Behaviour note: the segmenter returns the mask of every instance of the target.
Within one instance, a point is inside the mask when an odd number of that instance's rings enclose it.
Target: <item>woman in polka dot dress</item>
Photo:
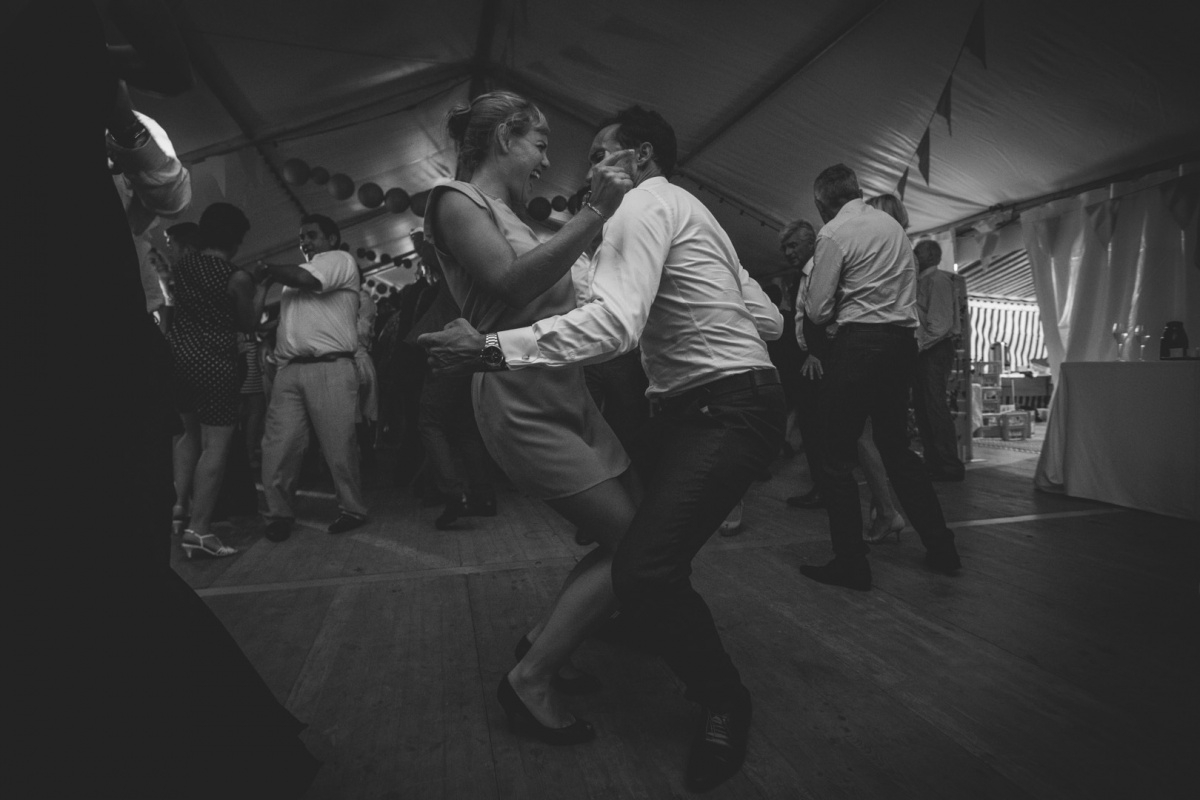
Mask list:
[[[203,249],[180,260],[175,269],[175,317],[168,335],[173,354],[176,403],[186,430],[176,441],[174,453],[176,531],[183,534],[181,545],[189,558],[197,552],[218,558],[235,554],[236,549],[223,544],[209,529],[239,411],[239,391],[245,367],[237,348],[237,332],[253,330],[261,313],[265,287],[257,285],[250,273],[230,264],[250,226],[242,210],[226,203],[214,203],[205,210],[199,223]]]

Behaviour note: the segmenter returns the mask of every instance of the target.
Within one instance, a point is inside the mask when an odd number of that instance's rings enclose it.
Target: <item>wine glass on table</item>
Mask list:
[[[1139,345],[1139,361],[1145,361],[1145,348],[1153,335],[1141,324],[1137,324],[1131,330],[1131,335]]]
[[[1114,340],[1117,344],[1118,350],[1118,361],[1124,361],[1124,345],[1129,333],[1125,324],[1121,322],[1115,322],[1112,327],[1112,335]]]

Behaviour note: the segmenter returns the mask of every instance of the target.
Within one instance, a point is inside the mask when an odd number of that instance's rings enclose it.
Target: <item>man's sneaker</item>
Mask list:
[[[752,713],[752,707],[749,691],[739,685],[737,696],[726,708],[719,710],[703,706],[697,730],[693,739],[685,773],[685,784],[691,791],[702,792],[713,788],[737,773],[743,765]]]

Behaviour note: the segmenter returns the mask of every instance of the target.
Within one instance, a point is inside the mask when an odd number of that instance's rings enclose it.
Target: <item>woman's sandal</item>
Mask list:
[[[238,552],[236,548],[221,543],[215,534],[197,534],[191,530],[186,530],[182,532],[185,537],[189,535],[195,536],[200,542],[193,542],[183,541],[181,545],[190,560],[196,552],[215,558],[231,556]],[[216,542],[215,546],[205,541],[210,539]]]

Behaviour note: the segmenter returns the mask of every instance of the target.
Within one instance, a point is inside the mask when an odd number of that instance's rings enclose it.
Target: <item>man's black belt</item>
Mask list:
[[[778,373],[774,367],[765,367],[751,370],[723,377],[673,395],[664,396],[651,399],[652,412],[671,411],[696,403],[703,405],[711,398],[734,392],[746,390],[756,390],[761,387],[781,385]]]
[[[354,359],[355,353],[351,351],[340,351],[319,355],[301,356],[297,356],[290,359],[289,363],[303,364],[322,363],[333,362],[342,359]]]
[[[916,327],[908,327],[894,323],[871,323],[850,322],[839,324],[838,331],[851,331],[856,330],[882,332],[911,336],[915,336],[916,331]]]

